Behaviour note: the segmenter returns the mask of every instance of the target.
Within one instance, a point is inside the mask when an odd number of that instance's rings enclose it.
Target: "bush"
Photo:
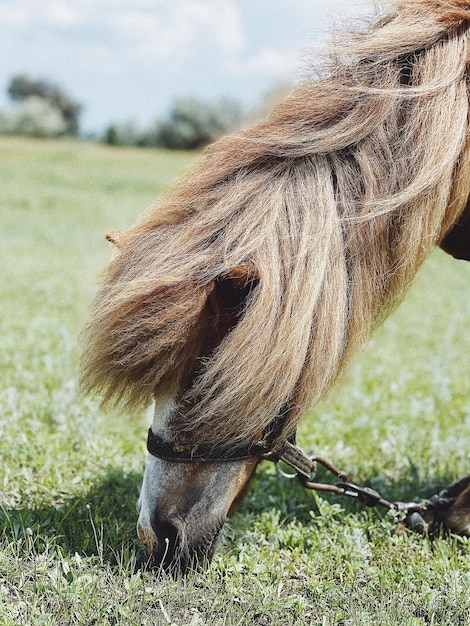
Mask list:
[[[12,134],[27,135],[37,137],[56,137],[67,133],[67,124],[59,110],[47,101],[37,96],[30,96],[13,109],[0,113],[0,133],[5,134]]]
[[[45,101],[61,114],[66,127],[65,132],[70,135],[77,135],[79,131],[79,117],[83,107],[81,104],[73,100],[60,88],[54,84],[48,81],[31,79],[24,75],[16,75],[11,80],[8,89],[8,94],[11,100],[20,103],[24,103],[32,97],[35,97]]]
[[[122,124],[110,124],[106,129],[103,136],[103,142],[109,145],[120,146],[133,146],[142,145],[142,134],[132,122]]]

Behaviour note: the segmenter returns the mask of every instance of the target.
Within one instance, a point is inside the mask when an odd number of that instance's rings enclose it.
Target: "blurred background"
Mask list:
[[[283,96],[305,70],[305,50],[312,44],[318,44],[336,23],[372,12],[371,4],[363,0],[0,0],[0,133],[45,136],[76,135],[116,144],[185,148],[197,147],[236,127],[243,121],[261,117],[278,95]]]

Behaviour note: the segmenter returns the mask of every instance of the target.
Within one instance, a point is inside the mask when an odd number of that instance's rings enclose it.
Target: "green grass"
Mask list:
[[[277,479],[273,465],[262,464],[242,505],[232,517],[223,542],[209,570],[180,581],[166,580],[147,570],[135,530],[135,504],[143,469],[148,416],[101,412],[95,399],[77,396],[78,335],[101,268],[112,251],[103,233],[131,224],[192,161],[193,155],[122,149],[72,142],[47,142],[0,138],[0,320],[2,341],[0,355],[0,625],[156,625],[315,624],[425,626],[470,624],[470,542],[454,536],[432,540],[408,533],[396,534],[394,517],[387,512],[362,509],[354,503],[303,491],[296,481]],[[326,455],[358,481],[373,486],[392,499],[425,496],[468,471],[470,448],[470,297],[470,266],[436,251],[423,269],[403,305],[380,329],[333,392],[302,425],[299,440],[304,447]]]

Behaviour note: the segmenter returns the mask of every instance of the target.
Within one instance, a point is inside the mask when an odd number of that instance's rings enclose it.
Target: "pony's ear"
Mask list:
[[[259,282],[260,277],[257,268],[251,265],[241,265],[233,268],[228,272],[218,278],[215,282],[215,288],[212,293],[211,301],[213,310],[219,314],[227,315],[227,328],[234,325],[246,299]]]
[[[227,273],[223,275],[218,280],[222,282],[231,281],[226,284],[236,290],[242,290],[248,287],[252,288],[259,283],[260,278],[258,269],[252,265],[241,265],[233,268]]]
[[[116,230],[114,231],[109,231],[106,235],[106,239],[115,245],[118,249],[122,247],[124,245],[125,241],[125,231],[123,230]]]

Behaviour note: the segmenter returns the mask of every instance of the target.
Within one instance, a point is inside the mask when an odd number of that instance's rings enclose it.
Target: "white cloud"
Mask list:
[[[35,27],[43,28],[45,26],[69,27],[83,19],[83,7],[67,0],[52,0],[45,2],[38,2],[34,0],[24,0],[14,3],[7,0],[0,0],[0,21],[3,28],[15,29],[20,30]]]
[[[294,73],[298,70],[300,61],[299,50],[296,48],[291,48],[283,51],[275,49],[272,47],[264,47],[247,59],[238,63],[237,66],[238,71],[269,75],[277,78],[292,77]]]
[[[115,75],[136,67],[157,69],[164,63],[182,66],[205,54],[223,64],[229,59],[240,54],[246,45],[240,11],[234,0],[116,0],[28,0],[0,0],[0,36],[4,43],[8,40],[10,50],[21,41],[27,41],[28,45],[12,56],[16,63],[20,61],[24,67],[47,66],[57,67],[61,63],[70,63],[89,67],[91,72],[99,71]]]
[[[59,53],[64,58],[68,55],[91,66],[94,71],[100,69],[115,74],[138,63],[140,67],[156,67],[163,63],[183,64],[190,63],[198,56],[216,59],[216,63],[230,71],[282,76],[294,72],[299,63],[296,48],[280,50],[265,45],[259,50],[252,44],[252,52],[248,53],[247,38],[243,28],[241,9],[236,0],[109,0],[47,0],[43,3],[36,0],[20,0],[16,2],[0,0],[0,31],[4,30],[11,42],[14,38],[28,40],[28,48],[24,52],[24,58],[46,62],[47,56]]]
[[[110,22],[115,29],[117,38],[123,38],[130,47],[127,51],[135,54],[150,63],[180,59],[187,54],[194,55],[209,42],[223,54],[229,54],[237,51],[243,47],[244,41],[239,12],[231,0],[174,0],[172,4],[149,11],[146,7],[139,7],[139,2],[128,9],[123,9],[110,16]]]
[[[30,15],[29,17],[27,6],[19,4],[6,2],[0,2],[0,23],[4,29],[8,29],[21,27],[30,22]]]
[[[53,0],[42,4],[41,11],[44,21],[58,27],[62,27],[66,28],[71,27],[81,22],[82,17],[79,6],[74,5],[66,0]]]

